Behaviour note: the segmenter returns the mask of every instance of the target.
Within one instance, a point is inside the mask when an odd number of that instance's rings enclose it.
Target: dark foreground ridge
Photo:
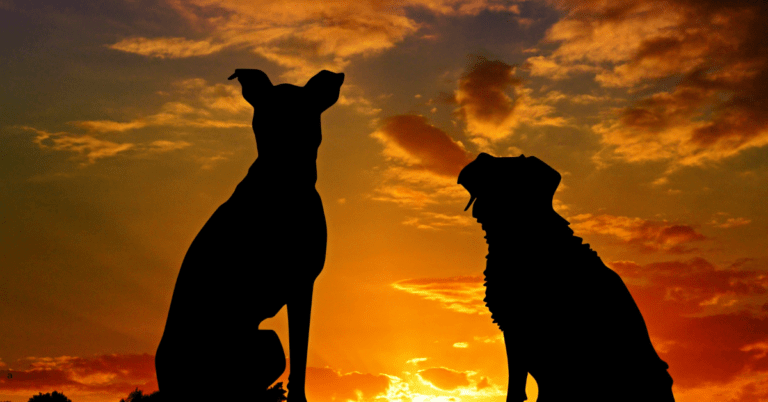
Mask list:
[[[284,305],[288,310],[291,373],[288,386],[290,402],[306,402],[304,390],[310,317],[314,282],[325,263],[327,232],[322,202],[315,188],[317,177],[316,160],[321,138],[321,113],[337,102],[345,74],[322,71],[310,79],[304,87],[285,84],[273,86],[266,74],[259,70],[237,69],[230,79],[237,78],[242,86],[244,98],[254,107],[253,128],[257,143],[258,157],[228,200],[217,209],[192,242],[184,259],[177,279],[165,328],[155,359],[159,387],[164,402],[265,400],[267,388],[284,372],[286,364],[283,348],[275,332],[257,329],[262,320],[275,316]]]
[[[643,317],[621,278],[604,264],[595,251],[573,234],[568,222],[553,210],[552,199],[561,179],[559,173],[536,157],[497,158],[483,152],[460,172],[458,180],[471,194],[467,209],[474,202],[473,215],[484,229],[489,249],[485,274],[486,304],[504,336],[509,367],[509,388],[507,402],[526,401],[525,386],[528,372],[538,381],[540,402],[581,400],[613,402],[673,402],[672,379],[667,371],[668,365],[660,359],[651,342]]]

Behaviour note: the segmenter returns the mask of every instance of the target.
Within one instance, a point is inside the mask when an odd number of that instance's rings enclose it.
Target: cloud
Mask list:
[[[472,160],[461,142],[455,141],[445,132],[431,125],[425,117],[417,115],[397,115],[385,119],[380,128],[370,135],[384,146],[382,151],[387,165],[382,175],[382,179],[371,198],[380,201],[393,202],[405,207],[421,209],[430,204],[437,204],[439,200],[457,201],[466,197],[466,191],[456,183],[459,171]],[[459,222],[456,218],[431,216],[429,220],[439,226],[444,226],[439,223]],[[428,224],[432,229],[436,226]]]
[[[678,388],[705,388],[738,381],[739,377],[753,373],[768,373],[768,360],[764,353],[763,343],[768,342],[768,316],[760,308],[768,293],[768,277],[763,260],[741,259],[725,267],[717,267],[699,256],[688,260],[663,261],[642,265],[629,261],[617,261],[608,263],[624,279],[644,316],[655,345],[662,358],[670,364],[670,372]]]
[[[191,146],[192,144],[188,142],[184,141],[175,141],[161,140],[157,140],[148,144],[148,150],[151,152],[157,152],[162,153],[185,148]]]
[[[100,159],[113,157],[130,152],[139,152],[162,153],[182,149],[193,145],[186,141],[180,141],[158,140],[143,144],[129,143],[119,143],[96,138],[88,134],[82,135],[63,132],[53,133],[27,126],[20,126],[19,128],[37,134],[33,140],[41,149],[76,153],[74,160],[82,160],[81,165],[90,165]]]
[[[410,207],[416,209],[420,209],[429,204],[435,204],[436,202],[430,194],[424,191],[415,190],[411,188],[401,185],[386,185],[375,188],[375,193],[371,198],[378,201],[392,202],[402,206]]]
[[[445,391],[452,391],[457,389],[460,387],[466,387],[470,385],[470,383],[467,372],[460,372],[445,368],[429,368],[429,369],[417,371],[417,375],[424,381],[436,388]]]
[[[199,0],[183,1],[173,0],[168,3],[199,32],[209,32],[204,38],[193,39],[175,36],[150,38],[130,36],[108,46],[112,49],[148,57],[169,58],[202,57],[227,49],[246,49],[289,69],[287,75],[308,78],[320,69],[341,70],[355,57],[376,54],[391,48],[406,38],[417,34],[422,24],[409,17],[407,11],[414,8],[440,15],[476,15],[483,11],[519,13],[519,5],[497,0],[428,0],[360,2],[334,1],[320,3],[308,0],[237,2],[218,0]]]
[[[476,390],[478,390],[479,391],[487,388],[490,387],[490,384],[487,377],[482,377],[480,381],[476,384]]]
[[[621,261],[612,262],[608,264],[622,276],[646,291],[652,291],[665,302],[675,304],[678,310],[687,314],[710,314],[741,311],[747,307],[758,312],[757,301],[768,292],[768,274],[759,269],[744,269],[745,266],[755,265],[754,261],[749,259],[738,260],[727,268],[718,268],[700,256],[687,260],[655,262],[642,266],[633,262]]]
[[[596,68],[595,81],[604,87],[623,88],[631,91],[644,90],[654,92],[626,106],[614,109],[592,128],[600,137],[605,148],[595,159],[599,164],[612,159],[630,162],[665,160],[669,162],[670,172],[682,166],[700,166],[734,156],[749,148],[764,147],[768,142],[768,92],[761,90],[768,85],[768,45],[764,40],[764,22],[768,16],[768,6],[759,2],[726,3],[722,2],[678,0],[655,2],[632,0],[618,2],[587,2],[569,0],[552,3],[567,15],[548,30],[545,41],[558,44],[550,55],[531,57],[528,62],[534,75],[549,75],[559,80],[575,71],[591,71],[586,66]],[[672,83],[672,88],[656,85],[660,78]]]
[[[175,81],[171,85],[172,91],[160,93],[164,96],[171,96],[176,98],[162,104],[158,110],[142,114],[126,121],[119,121],[103,119],[97,120],[74,121],[67,123],[81,129],[86,133],[58,132],[54,133],[28,126],[19,126],[20,129],[33,132],[37,135],[33,141],[42,149],[68,152],[76,154],[74,159],[81,160],[83,165],[90,165],[101,159],[114,157],[131,153],[147,155],[175,151],[190,147],[192,143],[182,140],[157,139],[153,141],[137,142],[118,142],[100,138],[105,134],[127,133],[142,129],[156,127],[185,128],[250,128],[250,124],[244,113],[252,111],[252,107],[243,99],[239,89],[233,85],[217,84],[212,85],[198,78]],[[224,155],[198,157],[203,169],[210,169],[217,160],[225,159]]]
[[[554,80],[561,80],[569,77],[574,73],[597,72],[600,68],[584,64],[567,64],[569,65],[559,64],[553,57],[538,56],[528,57],[521,67],[529,71],[532,76],[539,76],[548,78]]]
[[[419,229],[432,230],[439,230],[446,227],[465,227],[470,226],[476,222],[470,216],[456,215],[450,215],[425,211],[421,213],[421,217],[410,217],[403,221],[403,224],[409,226],[413,226]]]
[[[716,213],[712,220],[708,223],[716,228],[726,229],[743,226],[750,224],[752,220],[741,217],[732,218],[727,216],[730,214],[720,212],[722,213]],[[722,219],[725,218],[724,222]]]
[[[173,96],[178,99],[164,103],[156,112],[138,116],[129,121],[99,120],[79,121],[69,122],[74,126],[84,129],[90,133],[102,133],[125,132],[150,127],[181,127],[204,128],[236,128],[251,127],[250,123],[240,117],[253,109],[242,97],[240,89],[233,84],[208,84],[205,80],[197,78],[176,81],[171,84]],[[235,116],[239,117],[235,120],[231,120]]]
[[[504,340],[503,333],[491,336],[475,336],[473,340],[485,343],[491,343],[504,342]]]
[[[186,2],[174,1],[170,4],[193,25],[204,28],[210,34],[205,38],[197,40],[180,37],[167,37],[151,38],[137,37],[127,38],[109,46],[113,49],[155,58],[176,58],[204,56],[229,48],[246,49],[289,69],[292,75],[308,78],[320,69],[340,70],[349,63],[351,57],[377,53],[390,48],[418,30],[418,24],[405,16],[401,6],[393,4],[388,6],[364,2],[347,2],[319,3],[307,0],[295,0],[284,2],[263,1],[258,4],[212,0],[195,0]]]
[[[139,37],[127,38],[108,46],[110,48],[129,53],[158,58],[184,58],[196,56],[205,56],[220,51],[225,47],[221,44],[213,45],[208,41],[194,41],[176,37],[154,38],[154,39]]]
[[[514,75],[516,66],[510,65],[498,60],[491,61],[479,56],[477,62],[463,75],[458,84],[459,88],[455,93],[453,101],[458,105],[457,115],[467,122],[467,130],[472,134],[494,140],[508,136],[515,125],[512,117],[516,104],[513,99],[507,94],[522,86],[522,80]]]
[[[130,150],[136,146],[132,143],[119,143],[95,138],[89,135],[79,135],[63,132],[53,133],[27,126],[20,126],[21,129],[34,132],[36,135],[33,141],[42,149],[71,152],[77,154],[77,158],[83,160],[82,164],[93,164],[99,159],[116,156],[118,154]]]
[[[640,218],[633,218],[621,216],[581,214],[568,218],[572,222],[571,227],[577,235],[590,234],[596,234],[609,235],[617,238],[629,245],[637,247],[644,252],[688,253],[697,250],[686,245],[703,240],[707,238],[690,225],[676,224],[665,221],[651,221]]]
[[[382,143],[385,147],[383,154],[389,158],[395,159],[409,165],[423,168],[444,176],[457,177],[461,169],[472,161],[462,143],[453,140],[449,135],[440,129],[429,124],[427,118],[419,115],[397,115],[385,119],[381,128],[370,135]]]
[[[111,354],[87,358],[67,356],[53,357],[29,357],[19,360],[13,369],[0,371],[0,386],[5,394],[22,395],[32,395],[41,390],[55,389],[74,399],[80,395],[98,393],[115,400],[123,398],[137,387],[146,393],[151,393],[158,389],[155,373],[154,356],[147,354]],[[8,380],[8,372],[13,376]]]
[[[513,130],[522,124],[533,126],[551,125],[562,126],[566,124],[565,118],[551,116],[555,109],[543,101],[532,98],[532,90],[523,86],[523,80],[516,75],[517,67],[498,60],[490,61],[481,56],[476,56],[475,61],[458,81],[458,90],[442,100],[458,106],[454,112],[457,117],[465,122],[467,132],[473,136],[473,141],[482,146],[508,137],[513,134]]]
[[[307,399],[321,401],[347,401],[372,400],[386,393],[390,385],[390,377],[382,374],[367,374],[355,372],[344,373],[328,368],[307,367],[306,379]]]
[[[459,276],[446,278],[422,278],[402,280],[391,284],[396,289],[419,296],[427,300],[438,301],[443,308],[466,314],[490,314],[483,301],[485,290],[482,276]]]
[[[469,347],[469,344],[466,342],[457,342],[453,344],[454,349],[455,348],[459,348],[464,349]]]

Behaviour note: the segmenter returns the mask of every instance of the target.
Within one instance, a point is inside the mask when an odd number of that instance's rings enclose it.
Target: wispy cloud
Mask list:
[[[10,370],[0,370],[0,386],[5,394],[24,395],[33,395],[41,390],[56,389],[70,397],[93,393],[99,393],[116,400],[127,395],[137,387],[148,393],[158,390],[155,373],[153,356],[146,354],[111,354],[86,358],[69,356],[49,357],[27,357],[13,364]],[[12,378],[8,378],[9,372]]]
[[[251,111],[252,107],[243,98],[239,89],[234,85],[230,85],[217,83],[212,85],[200,78],[195,78],[176,81],[171,84],[172,91],[169,95],[177,99],[164,103],[157,111],[140,115],[129,121],[99,120],[76,121],[69,123],[92,133],[126,132],[151,127],[181,127],[204,128],[235,128],[250,127],[249,119],[244,119],[244,112]]]
[[[419,296],[425,299],[439,302],[442,307],[458,312],[468,314],[490,314],[483,301],[485,290],[482,276],[459,276],[447,278],[422,278],[402,280],[392,284],[393,288]]]
[[[590,234],[598,234],[609,235],[619,239],[629,245],[634,246],[645,252],[655,252],[662,251],[670,253],[685,253],[695,251],[695,247],[690,249],[689,244],[695,242],[707,239],[692,226],[683,224],[677,224],[665,221],[653,221],[635,217],[616,216],[605,214],[600,215],[582,214],[568,218],[572,223],[571,227],[577,235]]]
[[[709,224],[715,227],[723,229],[728,229],[747,225],[751,223],[751,220],[746,218],[740,217],[730,217],[728,213],[719,212],[715,214]]]
[[[109,46],[110,48],[124,52],[133,53],[145,56],[161,58],[182,58],[208,55],[222,50],[225,46],[221,44],[212,45],[209,41],[195,41],[176,37],[152,38],[135,37],[133,38],[126,38]]]
[[[404,225],[413,226],[419,229],[432,230],[437,230],[448,227],[468,227],[476,222],[468,215],[450,215],[439,213],[424,211],[422,211],[420,216],[412,217],[408,217],[403,223]]]
[[[223,129],[236,128],[250,128],[250,122],[245,113],[253,109],[243,98],[239,89],[233,85],[219,84],[210,84],[202,79],[196,78],[176,81],[170,85],[170,91],[160,94],[174,99],[160,105],[158,110],[140,113],[131,119],[123,121],[105,119],[72,121],[67,124],[85,132],[52,132],[28,126],[19,126],[19,128],[36,134],[33,141],[41,148],[46,150],[68,152],[74,154],[73,159],[81,161],[81,165],[91,165],[102,159],[131,154],[147,155],[181,150],[193,146],[191,142],[184,140],[158,139],[151,141],[118,142],[104,137],[125,134],[144,129],[160,127],[192,129],[213,128]],[[204,169],[213,167],[213,162],[226,158],[221,154],[213,156],[204,156],[198,157]]]
[[[75,159],[80,159],[82,164],[92,164],[99,159],[111,157],[134,148],[136,144],[130,143],[120,143],[99,139],[89,135],[78,135],[65,132],[61,132],[53,133],[27,126],[21,126],[20,128],[24,130],[34,132],[36,135],[33,141],[42,149],[71,152],[77,154]]]
[[[128,37],[107,46],[116,50],[156,58],[173,58],[202,57],[227,49],[236,48],[247,49],[286,68],[289,76],[308,78],[320,69],[341,70],[355,57],[376,54],[391,48],[408,37],[416,34],[423,25],[406,15],[408,8],[417,8],[437,15],[476,15],[483,11],[520,13],[517,4],[493,0],[425,0],[366,2],[292,0],[279,2],[263,1],[257,3],[210,0],[173,1],[168,3],[192,25],[210,33],[203,38],[193,39],[177,36],[151,38],[139,36]]]

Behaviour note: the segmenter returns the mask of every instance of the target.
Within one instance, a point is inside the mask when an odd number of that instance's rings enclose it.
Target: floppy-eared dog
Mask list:
[[[667,373],[668,366],[656,353],[640,311],[619,275],[607,267],[593,250],[569,229],[569,222],[554,211],[551,202],[562,177],[558,172],[537,158],[523,156],[498,158],[482,153],[459,173],[458,182],[468,190],[471,197],[466,209],[474,202],[473,215],[486,233],[489,253],[485,272],[486,304],[504,336],[509,368],[508,402],[526,401],[525,386],[528,373],[536,380],[539,388],[538,401],[672,402],[672,377]]]

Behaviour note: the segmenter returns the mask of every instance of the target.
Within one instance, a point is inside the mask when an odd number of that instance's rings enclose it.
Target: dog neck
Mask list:
[[[489,219],[490,222],[483,222],[482,228],[486,233],[485,239],[489,249],[489,257],[505,257],[509,255],[525,255],[537,250],[546,249],[548,244],[558,245],[554,247],[560,248],[565,244],[581,244],[581,239],[576,237],[568,222],[557,214],[553,212],[547,216],[536,218],[528,217]]]

